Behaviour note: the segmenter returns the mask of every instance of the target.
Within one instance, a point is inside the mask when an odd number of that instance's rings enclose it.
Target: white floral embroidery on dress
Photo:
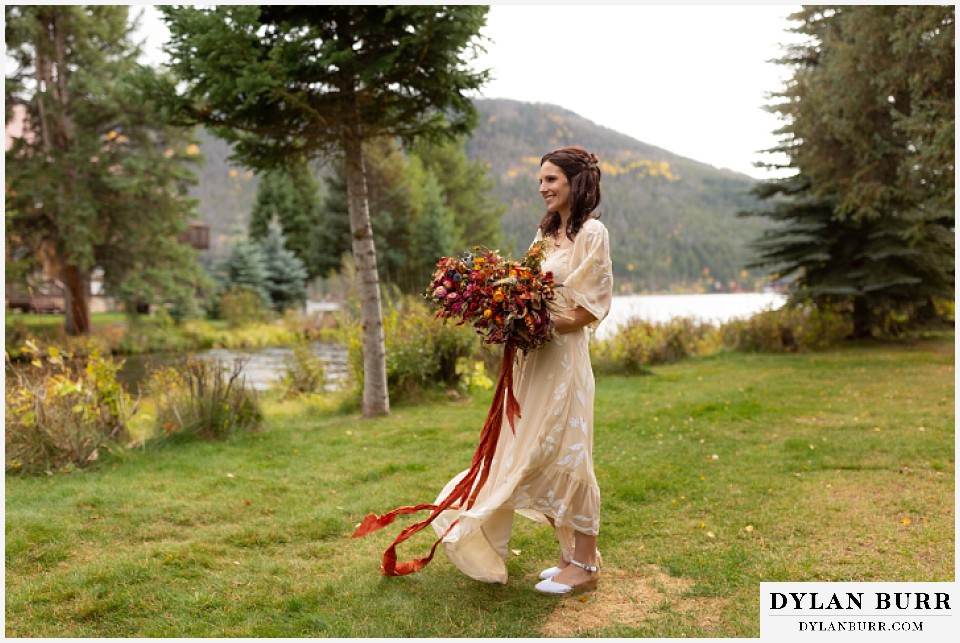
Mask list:
[[[561,382],[554,391],[553,400],[560,400],[567,396],[567,392],[568,386],[566,382]]]
[[[582,416],[575,417],[577,418],[572,418],[569,422],[571,428],[576,429],[578,426],[584,434],[586,434],[588,426],[586,419]]]
[[[581,405],[582,406],[586,406],[586,402],[584,393],[579,389],[577,389],[576,392],[576,396]]]

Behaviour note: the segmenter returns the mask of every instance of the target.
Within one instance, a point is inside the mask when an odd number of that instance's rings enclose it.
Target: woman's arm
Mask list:
[[[594,315],[581,306],[576,306],[573,310],[565,312],[563,316],[557,315],[554,319],[554,324],[555,332],[559,334],[564,334],[576,331],[593,322],[597,319]]]

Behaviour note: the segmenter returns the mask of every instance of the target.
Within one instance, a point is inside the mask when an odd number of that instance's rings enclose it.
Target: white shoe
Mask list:
[[[543,580],[539,583],[535,585],[535,589],[540,592],[549,594],[560,595],[583,591],[595,588],[597,583],[597,576],[576,586],[571,586],[553,581],[551,577]],[[571,564],[575,565],[595,575],[599,571],[599,567],[585,565],[572,559]],[[551,571],[545,569],[544,573]]]
[[[543,580],[547,580],[551,579],[562,571],[562,568],[556,566],[544,570],[539,574],[539,578]]]

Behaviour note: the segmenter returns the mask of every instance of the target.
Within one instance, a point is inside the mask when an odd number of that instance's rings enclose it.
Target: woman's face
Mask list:
[[[569,209],[569,200],[570,186],[567,178],[560,168],[546,160],[540,167],[539,176],[539,192],[544,199],[548,212],[558,212]]]

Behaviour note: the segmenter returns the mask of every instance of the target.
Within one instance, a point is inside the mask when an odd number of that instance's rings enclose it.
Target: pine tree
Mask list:
[[[209,124],[234,144],[235,157],[258,169],[270,169],[342,151],[345,160],[352,247],[360,287],[364,364],[363,414],[367,416],[389,413],[385,351],[376,251],[370,217],[362,146],[364,141],[393,135],[409,141],[418,136],[453,137],[468,132],[476,122],[476,112],[467,94],[485,83],[488,73],[471,71],[464,60],[485,20],[487,7],[410,5],[238,5],[209,8],[162,8],[171,32],[171,66],[185,82],[179,89],[171,83],[157,88],[156,96],[167,96],[170,110],[186,122]]]
[[[273,308],[279,313],[297,304],[304,302],[306,298],[305,284],[308,274],[301,259],[286,247],[286,239],[278,223],[272,223],[267,234],[259,243],[266,270],[265,286]]]
[[[400,287],[409,292],[423,292],[430,280],[434,267],[441,256],[448,256],[457,251],[458,247],[454,214],[445,204],[444,193],[435,175],[429,170],[424,168],[422,163],[418,157],[413,157],[408,168],[408,179],[413,187],[414,197],[414,210],[411,222],[411,251],[407,257],[406,278]]]
[[[506,206],[497,202],[494,196],[494,182],[489,173],[489,164],[478,160],[472,161],[466,157],[464,138],[453,141],[434,142],[421,140],[412,145],[411,152],[435,178],[441,188],[445,205],[454,217],[454,235],[453,244],[456,248],[483,245],[493,248],[498,247],[502,240],[500,219],[506,210]]]
[[[325,197],[321,205],[318,230],[315,240],[314,252],[318,268],[318,273],[322,276],[328,276],[341,268],[343,254],[351,252],[351,237],[350,233],[345,162],[338,158],[331,163],[333,170],[325,179],[326,185]]]
[[[24,137],[17,140],[6,156],[6,206],[18,242],[60,274],[67,290],[66,332],[81,335],[89,331],[88,273],[96,266],[103,266],[107,290],[132,305],[136,301],[175,301],[187,306],[204,280],[193,249],[176,241],[196,205],[183,194],[195,178],[187,164],[202,160],[189,130],[168,126],[157,106],[137,88],[146,79],[157,80],[155,71],[136,65],[136,48],[126,6],[62,6],[5,6],[7,55],[16,63],[6,82],[7,106],[23,105],[27,115]]]
[[[268,282],[270,275],[264,252],[259,244],[249,239],[245,239],[235,244],[227,258],[220,262],[218,268],[220,287],[221,292],[238,289],[245,289],[257,295],[263,306],[268,307],[272,306]]]
[[[300,165],[288,170],[272,170],[264,173],[258,186],[257,197],[249,224],[249,233],[252,238],[261,239],[267,236],[270,224],[275,216],[285,236],[287,246],[303,263],[308,272],[308,278],[319,276],[322,272],[317,255],[318,237],[321,231],[321,209],[320,184],[308,166]]]
[[[865,336],[877,329],[890,331],[891,312],[924,317],[936,297],[951,297],[954,285],[953,194],[953,79],[944,69],[952,69],[953,45],[953,7],[808,7],[791,17],[801,23],[796,30],[810,39],[794,48],[782,62],[794,67],[794,76],[771,109],[784,117],[783,139],[777,150],[786,153],[797,175],[760,185],[756,194],[772,201],[771,209],[748,214],[769,216],[784,225],[769,231],[758,244],[762,258],[754,265],[772,268],[776,277],[796,276],[795,299],[810,299],[817,303],[848,302],[852,308],[856,336]],[[937,82],[917,80],[928,72]]]

